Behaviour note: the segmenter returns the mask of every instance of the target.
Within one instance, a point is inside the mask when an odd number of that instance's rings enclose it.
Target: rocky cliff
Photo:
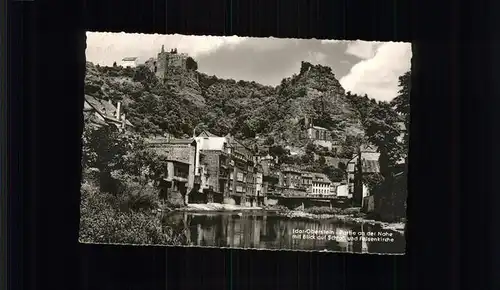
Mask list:
[[[169,133],[179,137],[191,135],[194,129],[198,130],[205,129],[219,135],[230,133],[249,144],[257,143],[270,139],[279,144],[293,144],[300,147],[306,145],[300,137],[304,129],[304,118],[309,117],[315,125],[327,128],[339,138],[353,130],[360,130],[359,120],[351,108],[344,90],[329,67],[303,62],[300,71],[292,76],[282,80],[281,84],[275,87],[262,85],[255,82],[229,80],[207,75],[193,70],[177,69],[168,72],[165,82],[159,81],[151,71],[144,67],[132,68],[110,67],[100,67],[88,62],[85,83],[85,93],[101,99],[111,99],[115,101],[122,101],[130,119],[142,134],[158,134]]]

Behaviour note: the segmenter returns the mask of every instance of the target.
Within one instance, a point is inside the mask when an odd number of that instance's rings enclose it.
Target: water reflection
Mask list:
[[[380,226],[367,224],[352,225],[341,222],[321,221],[310,221],[292,220],[269,213],[198,213],[176,212],[164,217],[163,223],[177,233],[183,233],[184,237],[182,243],[186,245],[201,246],[272,249],[319,250],[364,253],[404,253],[405,247],[404,236],[393,231],[394,242],[368,242],[364,240],[352,241],[324,240],[312,239],[308,240],[293,238],[293,229],[303,230],[308,229],[336,232],[339,237],[341,232],[352,231],[368,235],[369,232],[376,232],[383,231]]]

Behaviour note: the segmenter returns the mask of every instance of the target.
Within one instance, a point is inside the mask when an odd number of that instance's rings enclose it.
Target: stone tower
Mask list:
[[[161,80],[163,80],[165,78],[165,74],[167,69],[168,63],[168,54],[169,53],[165,52],[164,46],[163,44],[160,53],[158,53],[156,63],[156,71],[155,73],[157,77]]]

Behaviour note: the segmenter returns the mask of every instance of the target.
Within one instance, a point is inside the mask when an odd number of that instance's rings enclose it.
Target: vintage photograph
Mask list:
[[[336,40],[201,36],[87,32],[85,91],[83,110],[81,198],[79,239],[81,243],[207,247],[269,250],[316,251],[379,254],[405,254],[405,239],[410,110],[411,44],[400,42],[374,42],[358,40]]]

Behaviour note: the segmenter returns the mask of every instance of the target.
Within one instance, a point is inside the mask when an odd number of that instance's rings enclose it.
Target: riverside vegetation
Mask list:
[[[380,173],[363,176],[365,182],[378,197],[378,212],[390,213],[389,217],[374,217],[380,220],[398,221],[405,217],[406,199],[406,184],[397,183],[393,177],[399,160],[406,157],[408,146],[408,133],[400,142],[400,128],[397,123],[403,121],[409,129],[409,107],[410,71],[400,77],[400,94],[391,102],[379,102],[369,98],[345,92],[329,67],[303,62],[299,73],[285,79],[276,87],[262,85],[255,82],[229,80],[207,75],[197,71],[197,65],[185,70],[173,69],[167,73],[166,80],[160,80],[143,65],[136,68],[103,67],[87,62],[84,92],[96,98],[122,102],[124,112],[135,127],[135,132],[118,132],[109,127],[94,127],[86,122],[83,134],[80,240],[86,242],[149,244],[182,244],[183,235],[161,224],[160,208],[179,209],[185,204],[162,204],[157,196],[156,183],[167,171],[167,161],[146,148],[142,137],[167,133],[175,137],[182,138],[191,136],[193,130],[206,130],[219,135],[230,133],[257,152],[265,145],[272,156],[277,156],[280,163],[297,164],[325,173],[333,180],[342,180],[345,175],[345,163],[336,167],[325,165],[325,156],[350,158],[363,143],[376,145],[380,154]],[[303,120],[301,116],[309,116],[317,126],[325,127],[332,132],[332,136],[342,141],[342,153],[337,153],[314,145],[300,137]],[[310,208],[305,210],[312,214],[339,214],[338,210]],[[320,155],[319,161],[315,161],[314,155]],[[292,155],[291,150],[299,153]]]

